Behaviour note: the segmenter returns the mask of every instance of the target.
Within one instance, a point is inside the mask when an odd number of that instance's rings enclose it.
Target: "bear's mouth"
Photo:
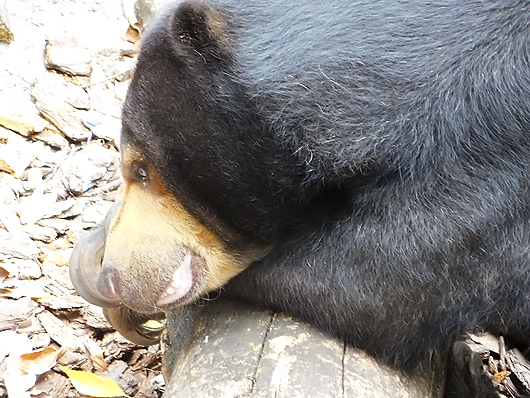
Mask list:
[[[170,256],[165,259],[133,256],[129,258],[128,268],[124,272],[123,263],[120,271],[111,268],[113,263],[111,258],[107,264],[103,263],[99,276],[106,283],[97,283],[98,293],[106,298],[113,298],[106,295],[106,291],[111,291],[116,297],[120,304],[133,310],[144,314],[170,310],[172,308],[192,302],[199,298],[203,291],[205,284],[205,261],[192,250],[185,246],[176,243]],[[111,285],[112,289],[102,289],[107,285]]]
[[[140,312],[146,313],[164,310],[193,301],[198,298],[204,285],[205,262],[202,258],[187,247],[176,245],[173,254],[176,261],[172,267],[165,267],[161,264],[144,277],[136,273],[135,277],[125,278],[123,274],[114,268],[110,270],[103,266],[106,242],[107,227],[104,223],[81,239],[75,247],[70,263],[70,274],[73,285],[81,296],[91,303],[106,308],[118,307],[123,305]],[[112,283],[100,284],[105,286],[110,285],[109,289],[102,289],[98,280],[104,274],[110,274]],[[137,267],[141,261],[137,260],[138,264],[129,264],[132,268]],[[113,292],[113,297],[109,296],[108,291]]]
[[[174,272],[170,281],[163,292],[158,298],[156,302],[156,306],[161,308],[176,305],[189,300],[190,296],[194,296],[194,286],[196,286],[198,278],[198,269],[203,265],[201,258],[189,252],[185,256],[181,264]]]

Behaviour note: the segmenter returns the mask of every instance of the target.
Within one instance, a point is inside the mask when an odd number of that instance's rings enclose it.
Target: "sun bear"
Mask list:
[[[271,309],[289,312],[401,369],[427,364],[435,351],[446,350],[467,331],[488,330],[527,347],[530,323],[530,3],[518,0],[468,1],[253,1],[184,1],[165,14],[147,32],[124,106],[121,139],[123,194],[102,226],[77,246],[71,264],[72,278],[83,297],[99,306],[124,306],[142,314],[167,311],[217,290]],[[469,387],[468,396],[486,397],[477,386]],[[448,386],[447,396],[464,396],[455,386]]]

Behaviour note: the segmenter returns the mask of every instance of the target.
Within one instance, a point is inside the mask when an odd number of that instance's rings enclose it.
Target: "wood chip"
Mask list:
[[[49,243],[53,241],[57,237],[57,233],[55,229],[48,227],[42,226],[35,224],[26,225],[23,229],[31,239]]]
[[[68,348],[76,352],[84,352],[84,344],[73,333],[72,329],[67,326],[58,318],[50,312],[45,310],[36,316],[52,339],[60,345]]]
[[[37,156],[38,153],[43,149],[43,142],[29,142],[19,135],[9,130],[0,127],[0,159],[2,160],[2,164],[0,164],[0,170],[5,171],[19,178],[30,164]]]
[[[0,260],[8,258],[33,259],[41,253],[34,241],[24,234],[11,234],[4,230],[0,229]]]
[[[88,76],[91,74],[92,70],[91,63],[92,57],[90,52],[86,49],[79,47],[76,40],[72,38],[68,39],[61,38],[61,39],[46,39],[45,56],[45,68],[54,70],[71,75]]]
[[[37,304],[27,297],[15,300],[0,298],[0,308],[3,308],[0,312],[0,331],[9,330],[15,330],[29,325],[28,320],[34,313],[37,307]]]
[[[91,136],[91,132],[82,124],[83,111],[90,108],[90,102],[87,93],[80,87],[67,82],[59,75],[50,74],[38,81],[33,88],[32,93],[37,108],[46,120],[50,121],[66,136],[75,141],[82,141],[87,139]]]

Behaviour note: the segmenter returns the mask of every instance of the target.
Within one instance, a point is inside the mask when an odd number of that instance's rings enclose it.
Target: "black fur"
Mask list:
[[[156,166],[177,198],[196,216],[225,239],[234,250],[243,252],[250,247],[273,247],[269,254],[226,286],[228,292],[263,305],[295,314],[391,363],[409,368],[427,362],[435,350],[447,350],[464,331],[488,330],[527,344],[530,326],[530,3],[525,0],[369,1],[337,0],[323,1],[229,0],[208,2],[212,9],[192,3],[182,5],[176,15],[189,8],[222,16],[221,30],[195,32],[203,24],[166,15],[147,37],[124,109],[123,141],[136,144]]]

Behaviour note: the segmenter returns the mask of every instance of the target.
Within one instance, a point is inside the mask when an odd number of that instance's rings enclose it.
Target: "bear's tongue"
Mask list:
[[[189,252],[178,269],[174,273],[171,281],[167,286],[165,290],[158,299],[156,305],[161,307],[175,302],[179,300],[187,294],[191,289],[193,285],[193,274],[191,268],[192,256]]]

